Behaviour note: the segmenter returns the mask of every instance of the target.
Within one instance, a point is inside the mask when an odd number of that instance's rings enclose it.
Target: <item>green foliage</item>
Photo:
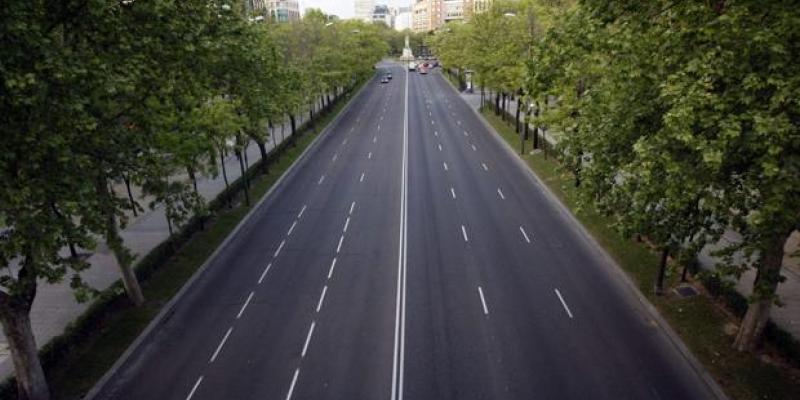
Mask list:
[[[142,188],[156,206],[164,206],[170,223],[181,224],[193,214],[202,217],[208,210],[202,199],[181,175],[216,174],[218,154],[232,145],[238,152],[252,140],[262,143],[268,139],[268,123],[300,112],[300,107],[325,95],[341,93],[372,71],[372,65],[388,52],[384,28],[359,22],[344,21],[330,24],[326,15],[314,11],[298,24],[259,24],[246,17],[241,2],[198,0],[167,1],[69,0],[54,2],[8,0],[0,10],[0,37],[4,45],[0,66],[0,178],[4,185],[0,195],[0,266],[5,267],[0,279],[0,318],[5,324],[14,315],[28,312],[35,296],[37,281],[59,282],[68,276],[78,298],[85,301],[93,292],[77,274],[89,265],[79,257],[65,256],[64,248],[94,249],[96,238],[103,237],[123,269],[129,269],[133,261],[118,232],[128,221],[128,212],[142,207],[112,190],[115,183],[126,180]],[[126,281],[126,288],[137,283]]]
[[[800,76],[800,11],[795,4],[779,1],[695,2],[611,0],[584,0],[579,2],[533,0],[513,2],[495,1],[489,11],[475,16],[463,25],[448,25],[429,40],[445,66],[475,70],[478,85],[508,94],[524,86],[524,94],[540,111],[531,121],[560,135],[559,156],[565,169],[572,173],[585,204],[591,204],[610,218],[624,236],[643,235],[652,243],[682,260],[691,260],[706,243],[717,242],[726,230],[738,231],[744,239],[719,252],[725,262],[716,269],[717,274],[738,276],[750,266],[760,269],[751,302],[773,302],[780,277],[782,246],[792,231],[800,228]],[[746,319],[755,325],[762,317]]]

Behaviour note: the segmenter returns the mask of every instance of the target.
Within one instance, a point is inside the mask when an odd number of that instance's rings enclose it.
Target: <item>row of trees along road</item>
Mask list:
[[[430,44],[447,67],[474,70],[476,83],[499,92],[498,106],[506,95],[520,94],[522,112],[533,110],[526,121],[562,133],[558,151],[564,165],[573,175],[583,199],[611,217],[626,236],[645,235],[663,254],[656,291],[663,290],[663,268],[669,255],[684,261],[694,259],[701,247],[718,241],[727,229],[740,233],[744,240],[729,245],[719,253],[723,261],[714,272],[722,277],[739,277],[748,267],[757,269],[753,294],[733,345],[740,350],[753,350],[758,344],[776,296],[785,244],[792,231],[800,229],[800,9],[790,2],[721,0],[694,2],[613,0],[553,1],[538,0],[498,1],[487,11],[463,25],[452,25],[430,36]]]
[[[132,266],[134,259],[119,236],[130,212],[143,208],[133,196],[117,196],[111,186],[121,181],[138,186],[165,209],[171,224],[182,222],[189,214],[204,214],[204,204],[194,185],[197,174],[215,174],[230,146],[239,157],[250,140],[257,142],[264,156],[271,123],[289,118],[294,131],[297,116],[320,100],[323,106],[372,72],[373,64],[389,51],[379,27],[352,21],[336,21],[318,11],[309,12],[301,22],[288,24],[260,23],[245,14],[243,2],[198,0],[166,1],[123,1],[115,0],[42,2],[23,0],[7,0],[0,11],[0,40],[3,44],[0,65],[0,183],[0,267],[0,319],[11,350],[20,398],[42,400],[50,398],[28,315],[40,282],[56,283],[67,278],[79,299],[88,300],[95,291],[82,281],[79,273],[89,267],[84,258],[74,256],[74,249],[93,249],[100,239],[114,252],[129,299],[137,306],[145,301]],[[189,181],[169,179],[182,173],[189,175]]]

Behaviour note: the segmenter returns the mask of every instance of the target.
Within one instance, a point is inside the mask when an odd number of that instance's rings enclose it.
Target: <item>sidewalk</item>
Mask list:
[[[785,305],[781,307],[773,306],[771,310],[771,318],[774,323],[792,335],[796,340],[800,340],[800,259],[788,256],[800,248],[800,232],[795,231],[785,248],[785,254],[782,275],[787,279],[779,285],[777,291],[780,301]],[[734,231],[727,231],[717,244],[706,246],[697,257],[702,268],[708,270],[714,269],[719,260],[710,254],[727,244],[741,240],[741,236]],[[749,268],[736,283],[735,288],[742,295],[749,296],[752,292],[753,283],[756,273],[755,269]],[[471,106],[477,110],[480,106],[480,89],[476,88],[474,93],[461,92],[461,97]],[[509,103],[507,108],[513,119],[517,105],[515,101]],[[547,140],[551,143],[557,140],[552,135],[548,135]],[[494,103],[486,104],[493,107]],[[489,100],[487,91],[486,99]]]
[[[36,297],[30,314],[34,337],[39,348],[64,331],[65,327],[83,313],[92,303],[77,303],[69,284],[69,279],[56,284],[49,284],[40,279]],[[153,210],[147,208],[147,200],[142,200],[139,188],[132,187],[132,191],[145,210],[135,218],[131,215],[128,226],[120,232],[125,244],[139,260],[159,244],[170,237],[163,207],[160,206]],[[120,278],[120,271],[113,254],[105,244],[101,242],[88,259],[90,267],[81,273],[82,278],[95,289],[103,291]],[[225,189],[224,179],[221,172],[216,177],[206,176],[197,176],[198,192],[209,202]],[[5,379],[13,374],[13,364],[4,334],[0,330],[0,379]],[[266,144],[268,152],[291,134],[291,126],[288,119],[281,124],[276,124],[271,132],[274,136],[275,142],[270,138]],[[229,183],[242,176],[238,160],[232,153],[224,159]],[[250,167],[260,159],[260,152],[255,142],[250,142],[246,150],[247,157]],[[307,111],[297,117],[297,127],[308,119]],[[119,195],[128,197],[123,186]],[[176,179],[186,179],[186,174],[181,174]],[[319,107],[315,104],[315,115]],[[282,128],[286,134],[282,138]]]

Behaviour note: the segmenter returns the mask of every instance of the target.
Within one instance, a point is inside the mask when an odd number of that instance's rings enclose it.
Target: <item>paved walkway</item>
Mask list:
[[[34,334],[37,344],[40,348],[54,337],[60,335],[68,325],[85,311],[91,303],[78,303],[75,299],[68,278],[59,283],[53,285],[40,280],[37,294],[30,315]],[[168,228],[163,207],[152,210],[146,207],[147,199],[143,199],[140,203],[145,207],[145,211],[129,221],[129,225],[120,232],[126,246],[140,259],[169,237]],[[80,274],[84,280],[95,289],[104,290],[120,278],[119,267],[112,253],[104,243],[99,243],[93,254],[87,259],[91,266]],[[225,189],[224,179],[221,172],[216,177],[208,176],[197,176],[198,192],[209,202]],[[0,379],[4,379],[13,373],[13,365],[5,336],[0,330]],[[281,124],[276,124],[272,131],[275,142],[271,138],[267,144],[268,152],[291,134],[291,128],[288,119]],[[232,182],[241,176],[239,161],[232,152],[225,160],[228,181]],[[260,159],[260,152],[255,142],[250,142],[246,150],[248,162],[251,166]],[[306,110],[297,120],[298,127],[309,118]],[[117,188],[120,195],[127,197],[124,186]],[[131,188],[138,200],[141,192],[139,188]],[[176,179],[187,179],[184,174],[176,176]]]
[[[787,279],[780,284],[777,290],[780,299],[785,305],[781,307],[773,306],[771,310],[771,319],[779,326],[791,334],[795,339],[800,340],[800,259],[788,257],[800,248],[800,232],[795,231],[785,248],[784,264],[782,275]],[[735,232],[729,230],[717,244],[706,246],[701,252],[698,257],[701,267],[707,270],[714,269],[719,260],[711,255],[714,251],[723,247],[727,244],[741,240],[741,236]],[[752,292],[753,283],[755,278],[755,268],[747,270],[737,282],[735,286],[737,291],[748,297]],[[466,102],[476,109],[480,107],[480,89],[476,88],[474,93],[460,93]],[[508,108],[509,112],[512,116],[516,113],[517,102],[509,102]],[[554,142],[553,135],[546,137],[550,143]],[[487,102],[490,100],[487,92]]]

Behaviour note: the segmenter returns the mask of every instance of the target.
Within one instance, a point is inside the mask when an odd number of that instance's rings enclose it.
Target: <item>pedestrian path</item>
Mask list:
[[[68,325],[83,313],[92,303],[78,303],[69,285],[69,279],[52,285],[40,279],[34,302],[30,314],[32,327],[37,346],[40,348],[56,336],[60,335]],[[140,202],[146,210],[135,217],[131,216],[128,226],[120,232],[126,246],[140,259],[170,236],[163,206],[159,206],[152,210],[146,207],[147,203],[146,199]],[[82,278],[95,289],[104,290],[120,278],[120,270],[113,254],[104,243],[98,243],[97,247],[88,259],[90,267],[81,273]],[[221,172],[216,176],[197,176],[197,189],[206,201],[210,201],[222,192],[226,186]],[[5,336],[0,331],[0,379],[4,379],[13,373],[13,365]],[[273,137],[266,143],[267,153],[288,138],[292,130],[288,119],[281,124],[276,124],[272,131]],[[239,161],[231,151],[225,159],[225,166],[229,182],[233,182],[241,176]],[[251,141],[246,149],[249,165],[253,165],[261,158],[258,146]],[[309,118],[305,112],[296,119],[298,127]],[[140,189],[132,187],[132,191],[139,201]],[[125,193],[123,185],[119,194]],[[315,106],[315,115],[319,110]],[[174,179],[181,179],[180,175]]]
[[[795,339],[800,340],[800,259],[790,257],[791,254],[800,250],[800,232],[795,231],[785,248],[785,253],[782,274],[786,279],[778,286],[777,293],[784,306],[773,306],[771,310],[771,318],[774,323],[792,335]],[[706,270],[713,270],[720,260],[711,254],[729,243],[741,240],[741,236],[735,232],[729,230],[718,243],[705,247],[698,256],[698,260],[702,268]],[[748,297],[751,293],[756,272],[752,267],[746,271],[735,284],[735,288],[741,294]],[[473,93],[462,92],[461,95],[468,104],[477,110],[481,104],[480,88],[476,88]],[[507,107],[510,114],[515,116],[517,102],[509,102]],[[547,140],[553,143],[553,135],[549,135]],[[487,94],[486,99],[487,103],[491,100]]]

